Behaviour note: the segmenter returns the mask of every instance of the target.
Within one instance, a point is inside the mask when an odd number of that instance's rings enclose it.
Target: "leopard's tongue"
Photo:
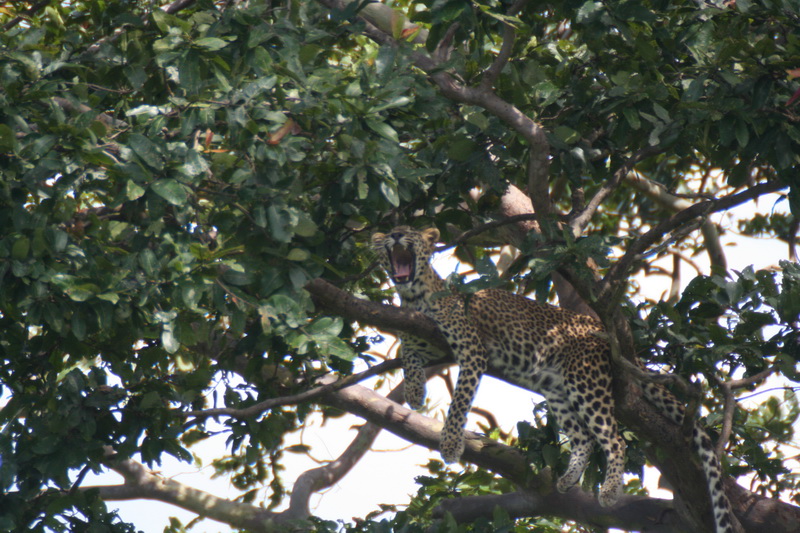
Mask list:
[[[413,255],[404,247],[398,244],[393,247],[391,255],[393,272],[395,281],[404,282],[410,280],[412,275],[413,263]]]

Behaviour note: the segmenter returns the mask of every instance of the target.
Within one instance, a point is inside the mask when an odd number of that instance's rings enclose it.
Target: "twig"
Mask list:
[[[126,23],[122,26],[118,28],[109,36],[104,37],[100,39],[87,48],[83,55],[92,55],[98,52],[103,44],[117,40],[127,29],[130,25]],[[197,0],[177,0],[169,4],[158,8],[169,14],[174,14],[181,10],[194,4]],[[150,20],[146,14],[141,20],[144,27],[150,27]]]
[[[441,246],[436,248],[435,252],[440,252],[457,246],[482,233],[504,225],[517,223],[522,221],[537,220],[536,213],[525,213],[511,216],[485,223],[475,227],[463,233],[446,245]]]
[[[312,388],[299,394],[268,399],[245,408],[217,408],[201,410],[187,411],[183,416],[201,419],[220,416],[226,416],[239,419],[254,417],[269,409],[282,406],[303,403],[357,383],[365,379],[399,367],[400,361],[396,359],[380,363],[360,373],[345,377],[334,382]]]
[[[32,6],[21,15],[16,16],[5,24],[3,26],[3,31],[8,31],[15,27],[20,22],[25,19],[32,16],[37,12],[51,3],[50,0],[42,0]]]
[[[723,394],[724,400],[722,427],[717,443],[715,451],[718,457],[722,456],[729,441],[732,431],[732,422],[735,411],[736,401],[733,390],[753,385],[765,379],[770,375],[778,370],[777,365],[772,365],[766,369],[752,376],[735,380],[723,381],[715,377],[714,378]]]
[[[637,163],[662,151],[661,147],[649,146],[639,150],[633,154],[619,166],[610,179],[601,186],[582,211],[569,222],[573,233],[576,237],[582,234],[599,207],[605,200],[620,184]]]
[[[647,196],[664,208],[674,213],[690,207],[692,203],[687,199],[690,195],[681,195],[667,191],[664,186],[640,175],[636,171],[628,173],[625,179],[627,183]],[[721,272],[727,271],[727,264],[725,254],[721,244],[718,228],[711,220],[706,219],[702,221],[701,230],[712,269],[716,269]],[[703,200],[714,200],[704,193]],[[697,199],[699,195],[692,195],[693,199]]]
[[[625,253],[608,271],[605,277],[599,284],[597,295],[597,300],[608,306],[617,303],[611,297],[622,280],[626,279],[633,264],[647,249],[665,235],[691,220],[714,212],[721,211],[752,200],[762,195],[784,189],[786,185],[779,182],[763,182],[741,192],[725,196],[716,200],[700,202],[675,214],[667,220],[662,221],[631,244]]]
[[[497,56],[488,69],[485,71],[480,83],[480,86],[485,89],[491,89],[495,84],[503,69],[510,59],[516,37],[516,28],[507,22],[503,22],[503,42],[500,50]],[[517,0],[507,12],[507,16],[513,16],[521,10],[527,2],[527,0]]]

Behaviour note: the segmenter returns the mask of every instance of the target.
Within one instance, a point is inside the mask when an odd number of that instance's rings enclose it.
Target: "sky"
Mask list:
[[[405,504],[417,489],[415,477],[428,474],[424,466],[431,458],[439,459],[438,452],[412,445],[384,430],[378,437],[373,447],[345,478],[332,487],[311,497],[311,512],[320,517],[332,520],[362,517],[378,508],[379,504]],[[319,466],[318,461],[334,460],[355,437],[357,427],[364,422],[355,416],[350,415],[322,423],[321,416],[312,416],[302,431],[291,436],[286,445],[302,443],[310,446],[314,460],[302,454],[287,454],[286,468],[283,478],[289,488],[294,479],[305,470]],[[502,430],[515,432],[518,420],[530,420],[533,405],[542,400],[538,395],[489,377],[483,377],[474,405],[493,412]],[[199,468],[167,458],[160,469],[161,473],[178,481],[221,497],[235,497],[237,493],[226,479],[210,480],[213,470],[209,465],[212,459],[223,454],[225,435],[204,441],[190,450],[202,459],[203,467]],[[742,237],[729,230],[723,237],[730,270],[740,270],[752,264],[757,269],[770,267],[787,258],[788,251],[786,243],[773,239],[757,239]],[[110,507],[119,509],[121,517],[146,532],[162,531],[171,516],[177,517],[185,524],[196,516],[170,505],[152,501],[109,502]],[[761,212],[786,211],[786,205],[762,198],[758,205],[748,204],[730,212],[714,215],[713,222],[734,230],[737,216],[746,217],[756,209]],[[433,379],[428,384],[431,414],[443,419],[446,412],[449,396],[441,379]],[[667,276],[638,279],[644,293],[656,299],[669,290],[670,280]],[[648,468],[644,483],[655,497],[671,498],[671,492],[657,488],[658,472]],[[193,531],[211,533],[231,531],[226,525],[210,520],[205,520],[194,527]],[[434,266],[445,276],[455,269],[455,262],[441,254],[434,261]],[[112,472],[92,479],[86,479],[83,485],[119,483],[123,479]],[[694,268],[682,263],[682,280],[684,285],[696,275]],[[782,390],[751,396],[750,402],[763,402],[769,393],[782,398]],[[703,255],[692,258],[707,271],[708,263]],[[476,430],[478,418],[471,416],[466,429]],[[387,382],[387,388],[395,385],[401,377],[398,373]],[[760,388],[769,389],[783,384],[772,380]],[[374,483],[376,471],[389,482]],[[793,467],[800,471],[800,465],[795,460]],[[362,384],[371,387],[374,379]],[[798,455],[800,450],[794,450],[790,455]],[[670,259],[666,267],[672,269]]]

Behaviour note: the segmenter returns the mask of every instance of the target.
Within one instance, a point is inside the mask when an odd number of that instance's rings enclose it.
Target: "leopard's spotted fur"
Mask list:
[[[610,506],[616,503],[622,491],[625,445],[618,433],[611,387],[610,349],[602,336],[602,325],[596,319],[497,289],[482,290],[466,300],[457,294],[443,295],[444,282],[430,265],[430,258],[440,233],[435,228],[419,231],[400,225],[387,234],[375,233],[372,242],[402,301],[402,305],[421,312],[433,319],[446,339],[459,365],[459,378],[442,433],[440,449],[446,462],[458,461],[464,449],[464,425],[481,377],[489,361],[510,380],[543,395],[560,426],[570,439],[572,452],[566,471],[557,482],[557,490],[564,492],[577,483],[584,471],[595,443],[599,444],[607,459],[606,475],[598,497],[601,506]],[[710,440],[700,426],[695,426],[694,442],[704,466],[714,511],[717,533],[734,533],[730,506],[722,488],[720,468]],[[401,336],[401,357],[404,369],[406,402],[415,410],[423,405],[425,390],[424,364],[440,355],[424,342],[412,336]],[[647,398],[677,423],[682,423],[684,408],[668,391],[659,385],[645,384],[643,389]]]

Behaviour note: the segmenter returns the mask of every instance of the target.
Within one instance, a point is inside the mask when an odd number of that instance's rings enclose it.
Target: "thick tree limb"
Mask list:
[[[558,272],[552,272],[551,276],[558,296],[559,305],[567,309],[599,318],[595,312],[579,294],[575,287]],[[534,209],[534,205],[530,197],[521,190],[510,184],[505,194],[501,197],[500,204],[501,214],[507,217],[520,216],[531,213]],[[521,221],[516,225],[517,231],[509,234],[509,243],[519,248],[530,230],[541,234],[541,225],[534,221]]]
[[[419,312],[377,304],[368,300],[362,300],[322,279],[317,278],[309,282],[305,287],[311,295],[315,305],[346,319],[372,325],[384,331],[391,333],[398,333],[402,331],[413,331],[421,337],[426,339],[435,347],[441,350],[444,354],[449,352],[448,344],[432,320]],[[399,311],[386,313],[386,307]],[[422,328],[419,332],[414,328]]]
[[[513,519],[540,516],[548,516],[568,519],[603,528],[613,527],[628,530],[670,533],[686,528],[686,524],[681,522],[670,501],[640,496],[623,495],[615,506],[608,508],[601,507],[593,495],[578,489],[573,489],[564,494],[553,492],[539,494],[532,491],[521,491],[498,495],[476,496],[445,500],[434,513],[441,515],[446,512],[451,513],[458,522],[471,522],[483,517],[491,517],[496,507],[500,507]]]
[[[565,494],[555,492],[550,470],[534,475],[527,465],[524,457],[518,450],[467,431],[464,460],[492,471],[529,489],[516,496],[527,502],[526,506],[520,507],[517,501],[510,510],[516,516],[562,516],[580,520],[592,517],[588,522],[636,530],[643,523],[654,524],[671,510],[671,502],[644,497],[624,496],[616,506],[601,511],[593,495],[576,488]],[[438,447],[441,423],[426,417],[388,400],[371,390],[360,386],[353,386],[333,393],[323,401],[328,404],[355,414],[380,425],[404,439],[432,449]],[[439,512],[448,511],[455,512],[466,521],[481,516],[491,516],[494,508],[491,504],[515,499],[514,495],[487,502],[481,499],[451,500],[442,505]],[[575,507],[586,505],[582,511]]]
[[[291,517],[268,511],[253,505],[231,501],[185,485],[172,479],[166,478],[151,472],[143,465],[131,459],[119,459],[111,448],[107,448],[105,464],[125,478],[124,485],[85,487],[81,490],[97,490],[101,498],[111,501],[135,499],[151,499],[169,503],[198,514],[236,527],[258,532],[289,531],[306,531],[311,529],[307,523],[299,522],[292,524]]]

